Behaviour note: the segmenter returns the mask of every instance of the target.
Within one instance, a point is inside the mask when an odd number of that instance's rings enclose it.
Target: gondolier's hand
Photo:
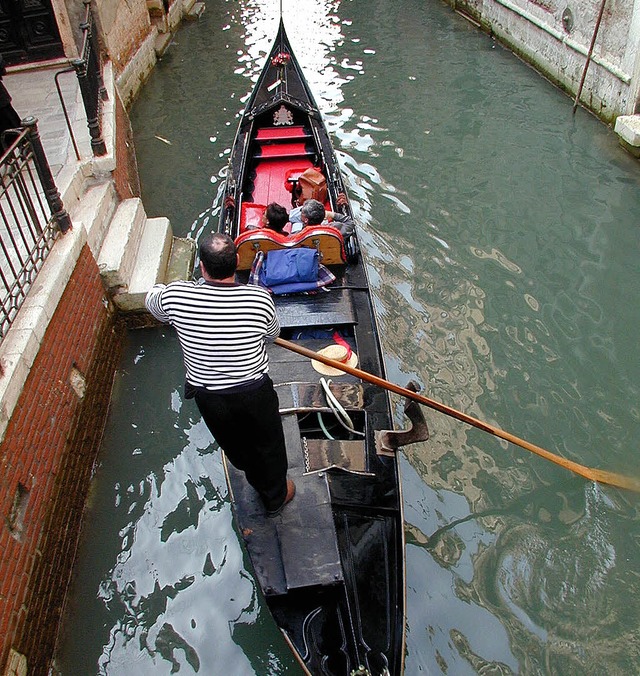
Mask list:
[[[236,203],[235,204],[235,199],[233,196],[229,195],[225,198],[224,203],[224,208],[227,209],[235,209]]]
[[[346,194],[342,192],[337,195],[337,199],[336,202],[337,206],[346,206],[348,203],[348,199]]]

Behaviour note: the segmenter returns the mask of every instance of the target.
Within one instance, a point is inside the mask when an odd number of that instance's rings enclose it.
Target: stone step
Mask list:
[[[181,280],[189,280],[193,277],[194,264],[196,252],[196,242],[191,239],[174,237],[172,247],[171,253],[164,280],[167,284],[174,281]]]
[[[205,11],[205,3],[199,1],[194,3],[190,9],[185,13],[185,19],[191,21],[195,21],[199,19]]]
[[[108,291],[116,292],[118,289],[127,290],[133,275],[144,229],[144,225],[147,220],[142,201],[138,198],[130,198],[120,203],[112,219],[106,236],[98,257],[98,264],[103,282]]]
[[[79,208],[87,190],[87,183],[92,179],[90,161],[81,161],[83,162],[72,164],[66,164],[55,177],[55,181],[65,208],[71,214],[75,209]]]
[[[154,44],[154,48],[157,58],[161,58],[164,54],[170,45],[173,39],[173,34],[169,31],[164,31],[166,32],[159,31],[155,39]]]
[[[165,279],[174,240],[170,223],[166,217],[147,219],[144,225],[142,237],[132,276],[127,288],[113,296],[114,302],[121,312],[137,312],[145,309],[144,303],[146,294],[153,285]]]
[[[115,211],[118,200],[113,183],[109,181],[94,186],[88,189],[79,201],[70,208],[70,215],[74,224],[82,223],[87,232],[87,241],[93,254],[97,258],[106,236],[112,218]]]

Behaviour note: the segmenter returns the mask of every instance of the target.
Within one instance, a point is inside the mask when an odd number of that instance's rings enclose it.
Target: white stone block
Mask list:
[[[49,253],[41,269],[36,277],[18,314],[16,321],[20,321],[20,314],[24,311],[28,312],[33,309],[44,312],[38,320],[48,322],[53,316],[62,295],[72,274],[86,240],[86,231],[81,227],[77,227],[60,236]]]
[[[615,125],[615,131],[625,142],[634,147],[640,147],[640,115],[628,115],[617,117]]]
[[[114,185],[111,181],[107,181],[91,188],[84,194],[78,204],[74,209],[71,215],[74,222],[82,221],[87,233],[87,240],[93,254],[97,258],[108,230],[111,218],[116,208],[117,202],[117,197]]]
[[[172,231],[170,223],[166,217],[147,219],[144,229],[134,270],[127,293],[114,295],[114,302],[121,311],[127,312],[145,310],[144,300],[149,289],[156,283],[163,280],[171,251],[172,241]]]
[[[98,264],[103,281],[107,289],[128,288],[133,274],[146,220],[146,216],[142,202],[139,198],[131,198],[120,203],[113,217],[98,258]]]

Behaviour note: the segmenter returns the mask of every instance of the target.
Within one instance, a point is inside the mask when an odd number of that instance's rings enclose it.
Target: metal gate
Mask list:
[[[63,48],[53,10],[50,0],[0,0],[0,51],[7,65],[53,58],[64,56]]]

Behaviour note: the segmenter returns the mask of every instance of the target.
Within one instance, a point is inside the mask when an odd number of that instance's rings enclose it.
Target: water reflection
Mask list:
[[[283,0],[282,7],[285,25],[294,53],[303,67],[304,73],[318,103],[328,115],[338,108],[343,99],[341,85],[348,79],[339,76],[333,65],[335,58],[333,54],[343,38],[340,19],[337,13],[338,3],[332,0]],[[246,53],[240,55],[239,61],[246,61],[246,70],[242,73],[251,79],[247,84],[248,91],[257,79],[276,33],[280,16],[280,4],[267,0],[256,0],[240,4],[241,22],[245,29],[244,38]],[[344,63],[340,67],[359,69]]]
[[[512,103],[499,112],[489,96],[496,91],[495,63],[505,63],[501,53],[490,55],[475,73],[483,82],[477,91],[468,79],[474,72],[465,72],[459,80],[431,75],[429,102],[444,110],[426,109],[413,90],[387,109],[377,104],[376,128],[367,127],[367,157],[356,141],[342,158],[356,195],[371,215],[364,234],[391,381],[404,382],[417,376],[430,396],[503,428],[518,429],[524,437],[546,443],[560,454],[615,468],[616,460],[602,449],[620,453],[631,429],[639,430],[634,409],[618,418],[618,382],[628,402],[637,402],[637,389],[623,375],[612,388],[610,373],[622,355],[613,348],[618,340],[604,320],[609,281],[603,281],[607,265],[624,271],[624,245],[614,255],[600,225],[619,213],[616,194],[604,199],[595,174],[593,194],[581,184],[587,164],[607,164],[608,151],[598,157],[569,121],[565,128],[572,136],[560,160],[552,139],[557,127],[541,123],[534,142],[524,140],[532,122],[555,116],[530,103],[537,87],[515,88]],[[431,416],[432,440],[405,450],[412,466],[428,485],[410,485],[407,518],[411,542],[429,541],[449,523],[460,524],[439,537],[427,562],[409,546],[409,579],[422,582],[424,589],[410,583],[410,673],[423,669],[507,673],[580,673],[599,662],[596,650],[605,650],[620,674],[632,661],[635,648],[613,658],[612,631],[597,615],[613,618],[605,599],[618,596],[612,571],[618,566],[620,539],[601,525],[604,513],[622,528],[620,510],[607,502],[606,493],[519,456],[519,451],[437,416]],[[482,636],[458,618],[454,598],[466,600],[465,612],[488,631]],[[553,476],[570,487],[561,502],[553,491],[534,495]],[[412,508],[419,496],[437,514],[437,523],[428,523]],[[405,148],[408,136],[419,143],[410,154],[398,152],[402,167],[384,150]],[[411,136],[406,127],[431,116],[421,136]],[[623,586],[632,594],[638,593],[634,578],[625,571]],[[465,494],[456,511],[451,509],[450,491]],[[600,638],[595,651],[586,636],[589,624]],[[397,110],[425,112],[395,122]],[[466,578],[453,564],[469,560]],[[394,185],[413,185],[398,199]],[[446,588],[442,606],[433,590]],[[512,111],[528,111],[523,125]],[[438,165],[429,158],[447,156],[446,165]],[[637,182],[635,194],[625,196],[638,206]],[[636,372],[638,361],[623,360]],[[432,29],[426,43],[438,40]],[[473,88],[474,102],[465,105]],[[348,132],[340,131],[344,147]],[[501,133],[488,130],[503,124]],[[440,567],[453,570],[444,577]]]
[[[194,407],[182,401],[183,368],[176,337],[169,329],[131,332],[113,393],[112,412],[96,476],[91,511],[91,532],[85,532],[79,557],[83,562],[75,588],[83,591],[69,601],[67,633],[84,626],[82,640],[66,639],[56,661],[60,673],[141,674],[180,673],[212,673],[213,665],[226,664],[234,674],[279,673],[291,667],[292,657],[284,650],[284,659],[271,647],[282,640],[263,610],[253,578],[247,571],[243,552],[234,529],[220,453]],[[95,656],[85,649],[85,642],[100,649]],[[162,391],[150,399],[148,394],[162,382]],[[243,646],[251,640],[251,651]]]
[[[411,493],[422,496],[418,502],[407,506],[407,520],[409,524],[407,552],[408,604],[411,621],[408,634],[407,674],[423,672],[428,673],[517,673],[519,664],[511,651],[508,634],[492,612],[465,590],[475,577],[475,560],[480,552],[491,549],[496,538],[476,520],[467,518],[468,506],[464,497],[447,491],[436,491],[423,485],[421,476],[405,461],[402,467],[404,487]],[[456,529],[437,536],[443,519],[452,520],[459,519]],[[457,599],[451,603],[452,595]]]
[[[255,593],[252,581],[243,573],[242,554],[237,542],[229,538],[230,514],[223,506],[227,492],[218,454],[213,452],[210,435],[200,420],[183,430],[188,444],[155,475],[149,475],[135,485],[114,485],[119,513],[126,513],[130,520],[120,531],[122,545],[115,564],[101,584],[98,596],[116,620],[99,661],[100,673],[124,673],[127,664],[135,661],[139,673],[154,673],[161,658],[178,667],[186,661],[197,673],[201,662],[211,663],[213,659],[224,659],[236,664],[243,659],[231,643],[211,640],[211,636],[223,636],[233,629],[228,624],[229,617],[240,623],[254,623],[256,618]],[[216,613],[211,612],[211,587],[233,589],[232,598],[216,598]]]
[[[619,627],[616,608],[622,601],[618,587],[620,576],[616,537],[612,525],[618,518],[614,504],[597,486],[576,484],[575,491],[545,496],[544,502],[533,499],[527,511],[532,520],[518,522],[505,514],[495,549],[484,552],[476,561],[476,577],[467,592],[473,596],[479,595],[509,629],[521,664],[527,673],[593,673],[590,666],[602,663],[604,653],[611,673],[623,673],[632,662],[623,650],[614,657],[628,639],[628,631]],[[627,591],[637,593],[637,585],[633,584]]]

